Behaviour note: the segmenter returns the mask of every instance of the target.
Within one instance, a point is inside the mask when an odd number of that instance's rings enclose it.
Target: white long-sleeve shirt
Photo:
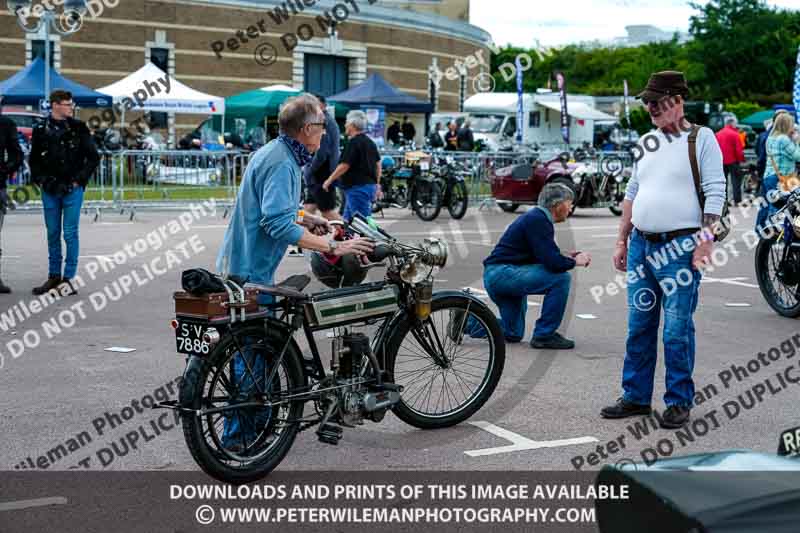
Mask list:
[[[638,143],[644,155],[635,164],[626,191],[626,199],[633,201],[632,222],[635,227],[643,231],[657,233],[701,227],[703,213],[700,207],[696,192],[689,158],[688,143],[689,132],[680,132],[680,136],[666,135],[660,130],[654,130],[641,138]],[[724,175],[722,152],[711,129],[704,127],[699,130],[697,141],[697,158],[701,176],[701,186],[705,196],[704,212],[708,214],[721,215],[726,196],[726,180]]]

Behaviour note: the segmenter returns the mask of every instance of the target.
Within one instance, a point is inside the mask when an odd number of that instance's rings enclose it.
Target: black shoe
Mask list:
[[[557,332],[547,337],[533,337],[529,345],[533,348],[540,349],[573,349],[575,345],[574,341],[565,338]]]
[[[0,280],[0,294],[6,294],[11,293],[11,289],[2,282],[2,280]]]
[[[67,296],[71,296],[78,295],[78,291],[76,290],[74,286],[71,282],[71,279],[62,279],[62,284],[58,286],[60,287],[64,284],[68,285],[69,290],[65,291]]]
[[[690,408],[683,406],[674,405],[667,408],[659,419],[659,424],[662,429],[675,429],[683,427],[690,420]]]
[[[635,404],[627,401],[623,398],[619,398],[614,405],[605,407],[601,411],[601,415],[603,418],[616,419],[634,416],[647,415],[651,414],[651,409],[650,405]]]
[[[463,338],[466,321],[466,312],[463,310],[450,310],[450,318],[447,329],[448,336],[454,343],[459,344]]]
[[[46,293],[53,289],[55,289],[60,285],[62,281],[62,277],[59,275],[49,275],[48,280],[40,286],[33,288],[32,293],[35,295],[41,295]]]

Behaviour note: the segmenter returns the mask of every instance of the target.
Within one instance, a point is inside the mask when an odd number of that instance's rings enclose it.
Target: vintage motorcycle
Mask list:
[[[445,428],[465,421],[486,403],[498,384],[505,361],[505,341],[496,318],[487,306],[467,291],[433,291],[434,273],[447,264],[447,244],[434,238],[417,245],[403,244],[357,215],[346,227],[349,233],[373,239],[377,244],[369,259],[374,263],[388,261],[385,280],[311,294],[302,292],[311,279],[300,274],[274,286],[226,283],[228,293],[199,297],[177,292],[175,327],[178,352],[188,356],[178,400],[159,404],[180,411],[186,443],[195,461],[209,475],[224,482],[245,483],[260,479],[273,470],[288,453],[298,432],[315,427],[320,442],[337,445],[345,428],[354,428],[365,421],[380,422],[390,410],[403,421],[420,429]],[[327,370],[321,359],[314,333],[332,329],[331,354]],[[473,338],[464,334],[466,324],[482,326],[486,338]],[[260,294],[273,298],[275,303],[253,308],[252,303]],[[302,351],[294,336],[302,329],[309,347]]]
[[[608,168],[607,161],[579,163],[577,167],[572,170],[571,175],[575,197],[573,204],[573,212],[578,207],[586,208],[595,207],[608,207],[613,214],[619,217],[622,213],[622,204],[625,195],[626,183],[630,179],[631,169],[623,167],[620,162],[620,167]]]
[[[768,304],[780,315],[793,318],[800,316],[800,189],[796,189],[790,193],[773,191],[767,194],[767,199],[778,211],[770,217],[755,251],[755,269],[759,287]]]
[[[453,219],[460,219],[464,217],[467,211],[469,203],[469,197],[466,179],[475,173],[475,169],[469,164],[455,160],[452,156],[440,155],[434,158],[434,163],[431,173],[437,181],[442,194],[442,204],[447,207],[448,211]]]

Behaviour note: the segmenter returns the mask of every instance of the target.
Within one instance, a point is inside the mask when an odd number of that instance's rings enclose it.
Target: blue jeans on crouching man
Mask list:
[[[49,276],[62,276],[62,244],[61,239],[63,226],[63,237],[66,244],[66,258],[63,271],[63,278],[68,279],[73,279],[77,273],[79,252],[79,233],[80,211],[83,202],[84,190],[81,186],[75,186],[72,191],[62,196],[58,195],[52,195],[43,191],[42,196],[44,215],[47,232],[49,267]]]
[[[569,272],[555,273],[548,270],[541,264],[520,265],[504,264],[489,264],[484,271],[484,286],[489,296],[499,309],[501,326],[507,342],[520,342],[525,335],[525,322],[528,304],[527,299],[529,295],[545,295],[540,318],[536,322],[533,338],[546,338],[554,334],[562,322],[569,295],[571,279]],[[465,327],[465,333],[475,338],[481,338],[486,336],[484,329],[471,315]]]
[[[695,390],[692,376],[695,358],[695,329],[692,316],[697,307],[701,274],[692,264],[694,245],[692,236],[683,236],[665,243],[654,243],[646,240],[635,229],[630,240],[627,259],[628,281],[628,333],[622,380],[625,401],[641,405],[650,405],[651,401],[658,348],[658,334],[661,309],[664,309],[664,329],[663,336],[666,373],[666,390],[663,400],[668,407],[673,405],[691,407]]]

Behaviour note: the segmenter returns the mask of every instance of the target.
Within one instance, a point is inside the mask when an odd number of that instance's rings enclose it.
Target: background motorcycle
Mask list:
[[[177,298],[195,310],[190,314],[178,313],[173,323],[176,333],[177,351],[188,356],[178,400],[159,404],[180,411],[185,440],[194,459],[206,473],[224,482],[245,483],[258,480],[277,467],[291,447],[298,432],[317,426],[316,434],[322,443],[337,444],[345,428],[353,428],[367,420],[380,423],[389,409],[401,420],[420,429],[445,428],[465,421],[486,403],[500,380],[505,358],[505,340],[494,313],[481,301],[466,291],[433,291],[434,272],[447,263],[447,247],[441,240],[427,239],[421,245],[405,246],[357,215],[347,229],[354,234],[374,239],[377,245],[370,259],[374,262],[389,261],[384,281],[308,295],[302,292],[309,281],[308,275],[295,276],[276,286],[244,285],[246,289],[278,299],[276,303],[237,319],[245,303],[228,303],[221,317],[198,316],[191,297]],[[313,332],[333,330],[329,372],[322,363]],[[487,332],[484,340],[463,336],[468,319],[476,321]],[[293,335],[303,330],[311,353],[304,357]],[[238,421],[239,435],[231,434],[234,420]]]
[[[584,208],[597,207],[608,207],[613,214],[619,217],[622,213],[622,203],[625,195],[626,183],[630,177],[631,169],[620,166],[615,168],[604,168],[607,166],[596,160],[594,161],[580,164],[572,170],[571,174],[575,199],[572,212],[578,207]]]
[[[756,248],[755,257],[755,267],[756,275],[761,292],[768,304],[780,315],[793,318],[800,316],[800,188],[790,193],[775,191],[769,192],[766,199],[779,210],[770,219]]]
[[[469,203],[469,195],[465,180],[476,172],[473,166],[465,162],[456,160],[453,156],[434,155],[434,163],[431,173],[438,179],[439,187],[443,192],[442,202],[447,208],[452,218],[457,219],[463,218],[467,211]]]

